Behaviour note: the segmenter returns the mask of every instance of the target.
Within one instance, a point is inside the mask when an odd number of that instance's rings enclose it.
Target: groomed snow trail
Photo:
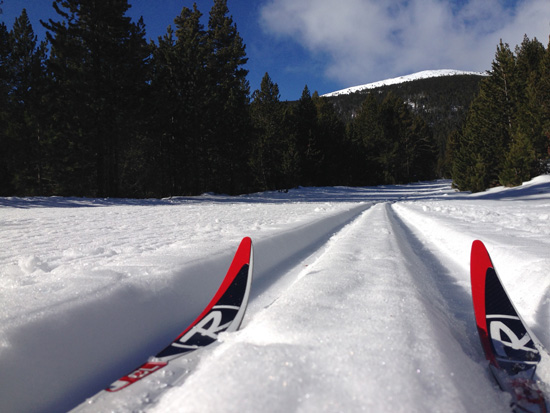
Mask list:
[[[167,392],[152,412],[183,411],[264,411],[268,412],[289,411],[403,411],[470,411],[501,412],[507,409],[506,397],[496,390],[488,378],[478,351],[471,348],[473,335],[464,320],[456,318],[439,290],[441,275],[425,264],[414,252],[409,236],[397,221],[388,203],[375,206],[331,239],[323,255],[305,270],[299,279],[270,306],[254,315],[244,330],[226,338],[224,344],[205,357],[197,370],[183,385]],[[211,383],[223,377],[223,385],[212,391]],[[247,361],[262,359],[262,368]]]
[[[85,404],[85,412],[163,412],[181,411],[222,412],[334,411],[421,412],[508,411],[509,397],[496,387],[487,369],[475,327],[469,280],[469,257],[472,240],[484,240],[502,280],[522,316],[546,348],[550,348],[550,238],[550,176],[541,176],[515,189],[498,188],[476,195],[454,193],[448,180],[368,188],[300,188],[284,193],[272,192],[235,197],[205,195],[198,197],[163,200],[94,200],[63,198],[0,198],[0,412],[67,411],[157,353],[193,319],[214,294],[243,235],[252,237],[255,246],[255,269],[250,303],[240,332],[223,334],[219,343],[196,354],[191,360],[179,359],[158,373],[114,396],[113,404]],[[543,380],[550,383],[550,372]]]

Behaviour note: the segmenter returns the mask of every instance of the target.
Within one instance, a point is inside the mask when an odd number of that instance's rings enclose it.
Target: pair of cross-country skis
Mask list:
[[[497,274],[487,250],[481,241],[473,241],[471,255],[471,274],[472,296],[476,322],[483,350],[489,363],[489,368],[500,388],[512,396],[511,408],[517,412],[547,412],[546,398],[539,386],[536,371],[541,361],[548,356],[540,343],[523,321],[510,300]],[[253,251],[251,238],[246,237],[241,242],[221,286],[203,312],[177,337],[165,348],[138,368],[114,382],[110,386],[76,408],[75,412],[94,406],[96,401],[108,402],[108,398],[117,398],[117,393],[146,377],[155,374],[173,360],[209,345],[216,341],[220,333],[238,331],[244,316],[250,293],[253,269]]]

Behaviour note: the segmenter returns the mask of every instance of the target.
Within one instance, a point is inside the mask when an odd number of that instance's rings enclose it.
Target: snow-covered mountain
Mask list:
[[[440,70],[428,70],[419,72],[412,74],[389,79],[367,84],[352,87],[321,95],[324,97],[330,97],[349,94],[362,91],[362,90],[371,89],[407,82],[423,79],[438,77],[462,75],[471,75],[484,76],[485,72],[480,72],[464,71],[448,69],[444,69]]]

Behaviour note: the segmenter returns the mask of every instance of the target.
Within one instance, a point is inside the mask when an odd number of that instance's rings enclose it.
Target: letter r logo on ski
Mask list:
[[[172,343],[172,346],[185,349],[195,349],[205,345],[204,341],[211,342],[217,340],[219,333],[225,331],[231,323],[231,321],[221,325],[224,317],[224,311],[238,311],[239,308],[235,306],[215,306],[207,315],[177,341]],[[226,319],[233,320],[233,317],[226,317]]]
[[[532,343],[531,338],[523,326],[519,317],[506,315],[487,315],[487,320],[489,324],[489,334],[491,338],[496,355],[503,357],[508,357],[507,349],[538,354],[538,352]]]

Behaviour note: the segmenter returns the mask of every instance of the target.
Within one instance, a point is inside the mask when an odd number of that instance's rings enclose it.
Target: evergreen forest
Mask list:
[[[0,196],[166,197],[210,192],[236,194],[268,190],[283,190],[298,186],[358,186],[403,183],[451,176],[457,189],[477,191],[498,184],[513,185],[547,170],[550,133],[550,49],[527,37],[513,54],[508,45],[500,44],[491,70],[485,78],[454,79],[462,93],[454,99],[434,81],[421,87],[425,91],[412,93],[406,86],[349,97],[347,102],[322,97],[305,86],[300,99],[294,102],[281,101],[278,86],[266,72],[259,89],[251,92],[248,80],[246,47],[229,12],[226,0],[215,0],[207,17],[196,6],[184,8],[162,37],[147,43],[144,20],[134,21],[125,14],[130,7],[127,0],[53,0],[57,18],[40,22],[47,30],[46,38],[39,43],[25,9],[10,29],[0,24]],[[423,102],[428,89],[437,91],[430,94],[437,110]]]
[[[500,41],[488,75],[480,84],[480,91],[472,102],[463,126],[449,135],[447,145],[447,157],[454,185],[459,189],[477,192],[498,185],[515,186],[535,176],[549,172],[550,146],[550,45],[546,48],[535,38],[531,40],[525,35],[523,42],[512,51],[509,45]]]

